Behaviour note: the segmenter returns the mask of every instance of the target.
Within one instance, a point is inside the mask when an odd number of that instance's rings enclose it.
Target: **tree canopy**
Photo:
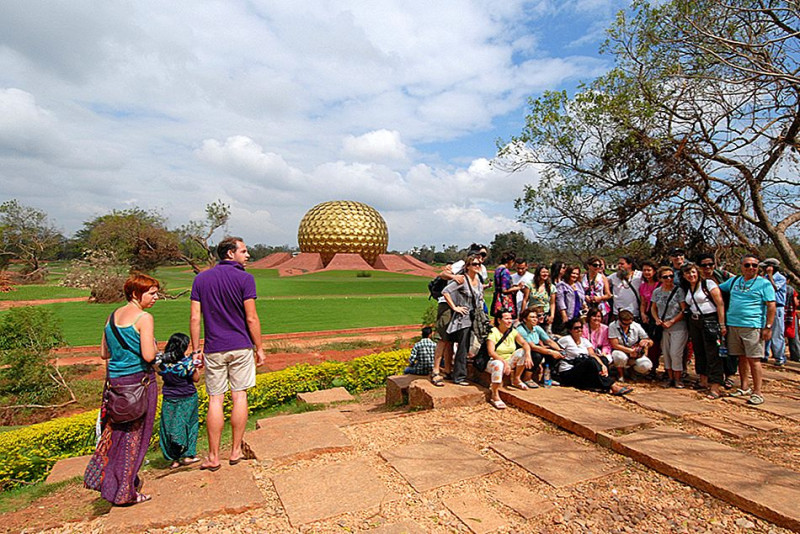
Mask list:
[[[15,198],[0,204],[0,268],[5,267],[11,259],[18,259],[24,263],[23,274],[29,275],[35,273],[39,270],[41,260],[47,255],[54,252],[62,241],[63,237],[50,220],[45,212],[19,203]]]
[[[580,89],[571,99],[563,92],[549,92],[531,101],[525,129],[501,146],[499,164],[515,170],[530,164],[542,164],[541,183],[528,186],[517,204],[526,220],[539,222],[547,236],[567,241],[578,237],[592,247],[608,239],[634,240],[646,236],[654,240],[657,253],[678,244],[696,252],[722,248],[754,251],[771,244],[796,282],[800,280],[800,262],[790,240],[800,221],[800,189],[797,154],[800,125],[800,15],[796,2],[769,0],[677,0],[658,4],[637,0],[629,13],[622,12],[609,30],[605,50],[615,56],[615,69]]]

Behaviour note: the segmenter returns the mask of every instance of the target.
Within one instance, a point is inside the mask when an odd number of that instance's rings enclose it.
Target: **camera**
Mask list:
[[[172,365],[178,363],[182,358],[183,360],[183,355],[170,351],[168,352],[160,352],[156,354],[156,364],[160,366],[161,365]]]

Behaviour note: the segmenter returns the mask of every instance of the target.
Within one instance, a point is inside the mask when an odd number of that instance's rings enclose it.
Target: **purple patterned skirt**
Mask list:
[[[140,382],[147,374],[151,375],[147,393],[148,409],[144,416],[132,422],[121,424],[104,423],[102,433],[84,474],[84,484],[87,488],[100,491],[102,497],[112,503],[118,505],[136,502],[137,490],[140,482],[138,472],[143,463],[152,435],[158,399],[158,389],[154,373],[139,372],[134,374],[110,379],[111,385],[128,385]]]

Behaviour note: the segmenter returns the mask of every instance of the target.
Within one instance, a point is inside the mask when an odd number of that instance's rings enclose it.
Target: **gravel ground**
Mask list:
[[[327,533],[360,532],[404,520],[412,520],[429,533],[470,532],[443,504],[443,499],[465,493],[480,495],[507,520],[507,525],[496,532],[611,533],[707,533],[781,533],[789,531],[757,518],[707,494],[660,474],[629,459],[567,433],[547,422],[513,408],[499,412],[486,405],[409,413],[398,417],[389,412],[381,419],[349,426],[342,429],[355,445],[352,451],[320,455],[314,459],[254,466],[254,475],[266,501],[263,508],[236,515],[222,515],[200,520],[190,525],[151,531],[167,533],[215,533],[304,532]],[[400,497],[372,510],[344,515],[294,528],[290,526],[270,477],[312,466],[357,459],[369,466],[384,484]],[[599,479],[560,489],[553,488],[488,448],[491,443],[517,439],[537,433],[557,433],[595,448],[609,464],[623,467],[622,471]],[[380,451],[407,444],[419,443],[442,436],[455,436],[502,468],[493,474],[418,493],[378,455]],[[621,398],[597,394],[607,400],[666,424],[724,443],[794,470],[800,461],[800,431],[795,422],[766,413],[720,401],[721,412],[734,420],[737,413],[743,413],[779,424],[781,430],[758,433],[750,438],[734,439],[693,422],[674,418],[647,410]],[[555,508],[528,521],[491,498],[494,487],[512,482],[525,487],[541,500],[555,503]],[[772,381],[764,387],[767,403],[772,395],[800,395],[800,384]],[[47,532],[101,532],[103,519],[74,523]],[[384,390],[377,390],[362,396],[362,403],[368,406],[380,403]],[[656,389],[657,385],[636,383],[636,389]]]

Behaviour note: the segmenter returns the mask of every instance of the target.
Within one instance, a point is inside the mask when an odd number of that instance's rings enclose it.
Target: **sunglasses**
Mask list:
[[[480,252],[479,254],[480,256],[485,258],[486,256],[487,258],[487,252]]]
[[[698,266],[705,268],[709,268],[714,266],[714,263],[702,263]]]
[[[593,263],[589,265],[596,268],[602,267],[600,263]]]
[[[673,275],[666,275],[666,274],[659,277],[664,280],[672,279],[675,276]]]
[[[581,326],[575,326],[570,330],[582,330],[583,327]]]
[[[479,266],[483,265],[479,262],[473,262],[469,264],[472,266]]]
[[[745,268],[758,268],[758,263],[747,263],[743,264],[744,269]]]

